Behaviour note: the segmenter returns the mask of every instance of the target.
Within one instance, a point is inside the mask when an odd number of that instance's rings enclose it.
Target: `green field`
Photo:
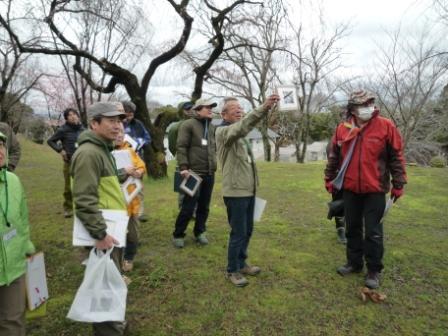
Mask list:
[[[409,182],[405,195],[393,208],[385,224],[385,269],[381,289],[388,297],[384,304],[364,303],[358,298],[358,292],[363,283],[363,274],[343,278],[336,274],[335,268],[345,262],[345,248],[337,243],[334,224],[326,219],[326,204],[330,198],[323,188],[323,164],[297,164],[259,163],[261,185],[259,195],[269,201],[262,222],[257,223],[250,248],[250,262],[260,266],[264,271],[245,288],[235,288],[225,279],[226,253],[228,226],[221,196],[221,185],[218,173],[208,224],[209,246],[199,247],[194,244],[189,226],[185,249],[177,250],[171,246],[171,234],[177,213],[177,195],[172,191],[171,166],[169,179],[154,181],[146,180],[145,206],[150,219],[141,229],[141,245],[131,277],[128,300],[127,317],[131,326],[131,335],[387,335],[448,335],[448,169],[408,167]],[[47,316],[28,323],[28,335],[87,335],[91,333],[89,325],[73,322],[65,318],[83,275],[80,250],[71,246],[72,221],[62,217],[62,161],[49,147],[31,143],[21,138],[23,153],[18,172],[27,192],[33,240],[38,249],[45,251],[50,294]]]

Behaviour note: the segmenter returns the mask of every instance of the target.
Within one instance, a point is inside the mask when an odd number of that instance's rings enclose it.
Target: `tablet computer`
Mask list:
[[[179,187],[180,189],[181,190],[190,196],[193,197],[196,193],[202,181],[202,178],[198,175],[191,171],[188,177],[183,179]]]

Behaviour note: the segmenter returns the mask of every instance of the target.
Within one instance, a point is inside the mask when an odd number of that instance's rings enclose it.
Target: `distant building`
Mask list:
[[[317,141],[307,145],[306,153],[304,162],[323,161],[327,159],[326,154],[326,147],[329,141]],[[289,146],[280,148],[280,161],[285,162],[296,162],[296,149],[294,145]]]

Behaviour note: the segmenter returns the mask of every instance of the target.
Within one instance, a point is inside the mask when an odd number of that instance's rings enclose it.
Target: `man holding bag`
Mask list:
[[[5,135],[0,132],[0,204],[1,208],[0,225],[0,266],[0,336],[20,336],[25,335],[25,318],[26,300],[25,287],[26,255],[30,255],[34,253],[34,247],[30,239],[29,231],[28,210],[23,188],[17,176],[7,170],[7,139]]]
[[[111,152],[114,148],[113,142],[119,134],[125,114],[122,104],[117,102],[99,102],[90,106],[87,111],[90,130],[83,132],[79,137],[78,142],[79,146],[72,159],[71,172],[73,180],[72,189],[75,213],[90,234],[96,241],[95,247],[99,250],[107,250],[112,248],[119,242],[106,232],[106,224],[100,209],[121,210],[126,211],[126,204],[119,183],[114,159]],[[93,323],[94,336],[108,336],[123,335],[126,322],[107,321],[109,322]],[[110,256],[120,271],[122,249],[115,247]]]

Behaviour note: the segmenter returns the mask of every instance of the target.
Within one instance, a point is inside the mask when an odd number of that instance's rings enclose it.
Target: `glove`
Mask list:
[[[333,194],[334,192],[334,187],[331,181],[325,181],[325,187],[328,193]]]
[[[404,191],[404,188],[399,189],[393,188],[391,190],[391,197],[393,197],[395,199],[394,202],[403,195]]]

